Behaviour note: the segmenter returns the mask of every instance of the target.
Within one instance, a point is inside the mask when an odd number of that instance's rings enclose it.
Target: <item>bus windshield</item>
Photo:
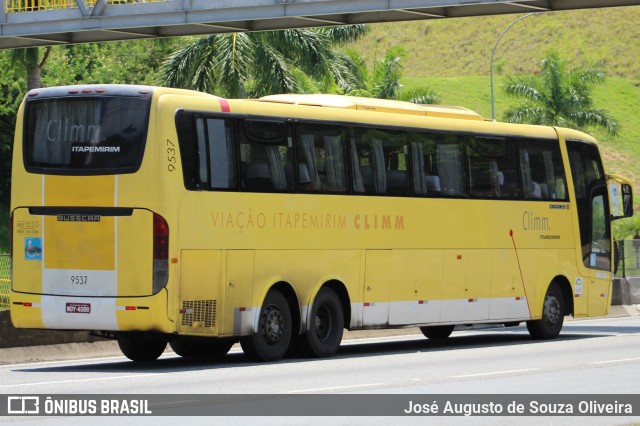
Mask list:
[[[24,152],[25,165],[28,171],[53,174],[79,174],[86,175],[131,173],[138,169],[144,148],[144,142],[146,138],[150,99],[135,97],[102,97],[60,98],[38,99],[27,103]]]

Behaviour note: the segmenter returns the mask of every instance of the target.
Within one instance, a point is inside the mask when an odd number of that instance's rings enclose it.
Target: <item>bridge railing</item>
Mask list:
[[[72,8],[78,8],[76,0],[6,0],[6,13],[29,12],[47,10],[63,9]],[[148,3],[168,1],[169,0],[106,0],[106,4],[119,4],[142,3]],[[97,0],[85,0],[85,6],[94,6]]]
[[[9,301],[10,279],[11,276],[10,271],[10,256],[5,254],[0,254],[0,311],[9,309]]]

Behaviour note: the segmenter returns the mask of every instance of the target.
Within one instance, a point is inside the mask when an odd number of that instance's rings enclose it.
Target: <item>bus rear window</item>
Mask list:
[[[28,171],[53,174],[76,174],[87,175],[131,173],[138,169],[141,161],[147,132],[150,98],[123,97],[84,97],[75,99],[61,98],[35,100],[28,102],[26,113],[24,154],[25,166]]]

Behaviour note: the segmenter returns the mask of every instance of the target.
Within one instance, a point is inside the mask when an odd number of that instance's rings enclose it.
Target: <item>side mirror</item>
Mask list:
[[[631,185],[627,184],[622,184],[621,187],[622,197],[623,209],[623,213],[624,217],[632,217],[634,212],[633,211],[633,193]]]
[[[617,181],[609,181],[609,192],[611,207],[612,220],[616,220],[633,216],[633,192],[630,184]]]

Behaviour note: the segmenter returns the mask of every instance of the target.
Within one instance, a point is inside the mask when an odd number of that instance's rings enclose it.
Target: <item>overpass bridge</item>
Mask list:
[[[256,31],[288,28],[449,18],[488,15],[640,5],[640,0],[0,0],[0,49],[148,38],[244,31]]]

